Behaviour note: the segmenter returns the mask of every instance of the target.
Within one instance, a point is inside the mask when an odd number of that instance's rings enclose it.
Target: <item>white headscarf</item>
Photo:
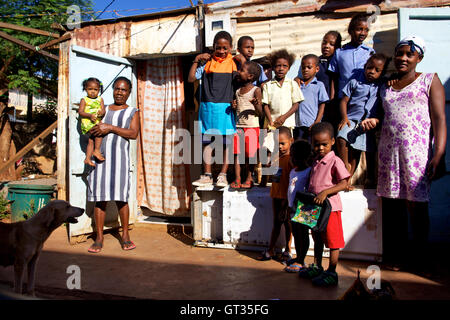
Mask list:
[[[406,45],[410,46],[411,50],[411,52],[418,51],[419,55],[424,55],[426,50],[425,43],[425,42],[421,37],[415,36],[408,36],[399,41],[395,48],[396,51],[400,46]]]

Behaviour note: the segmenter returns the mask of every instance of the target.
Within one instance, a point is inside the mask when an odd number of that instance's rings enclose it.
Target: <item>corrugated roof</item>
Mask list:
[[[217,13],[228,12],[232,18],[245,18],[272,17],[315,12],[362,12],[366,11],[369,5],[379,5],[381,12],[397,11],[399,7],[419,7],[442,6],[450,4],[449,0],[392,0],[388,2],[379,0],[373,1],[329,0],[306,0],[302,1],[296,0],[230,0],[206,5],[206,13]]]

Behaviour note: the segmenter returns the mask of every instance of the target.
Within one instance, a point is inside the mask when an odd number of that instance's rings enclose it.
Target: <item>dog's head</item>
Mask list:
[[[51,201],[34,216],[39,219],[44,219],[48,227],[55,228],[59,227],[62,223],[78,223],[77,217],[81,216],[84,212],[84,209],[72,206],[68,202],[61,200],[55,200]]]

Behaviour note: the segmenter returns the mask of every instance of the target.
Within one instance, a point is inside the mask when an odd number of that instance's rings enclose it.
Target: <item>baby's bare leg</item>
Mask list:
[[[92,163],[92,158],[94,147],[94,142],[91,136],[90,138],[89,136],[88,143],[86,151],[86,157],[84,161],[84,163],[89,165],[95,167],[95,163],[93,161]]]
[[[94,140],[95,140],[94,144],[94,148],[93,155],[100,161],[104,161],[105,159],[100,151],[101,146],[103,138],[104,137],[95,137]]]

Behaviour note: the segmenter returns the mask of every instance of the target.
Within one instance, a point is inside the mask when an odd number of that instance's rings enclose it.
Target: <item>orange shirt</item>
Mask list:
[[[279,168],[277,172],[273,175],[272,180],[272,185],[270,193],[271,198],[283,199],[287,199],[287,192],[289,185],[289,176],[290,172],[293,168],[290,162],[290,154],[286,154],[274,161],[274,165],[278,165]]]

